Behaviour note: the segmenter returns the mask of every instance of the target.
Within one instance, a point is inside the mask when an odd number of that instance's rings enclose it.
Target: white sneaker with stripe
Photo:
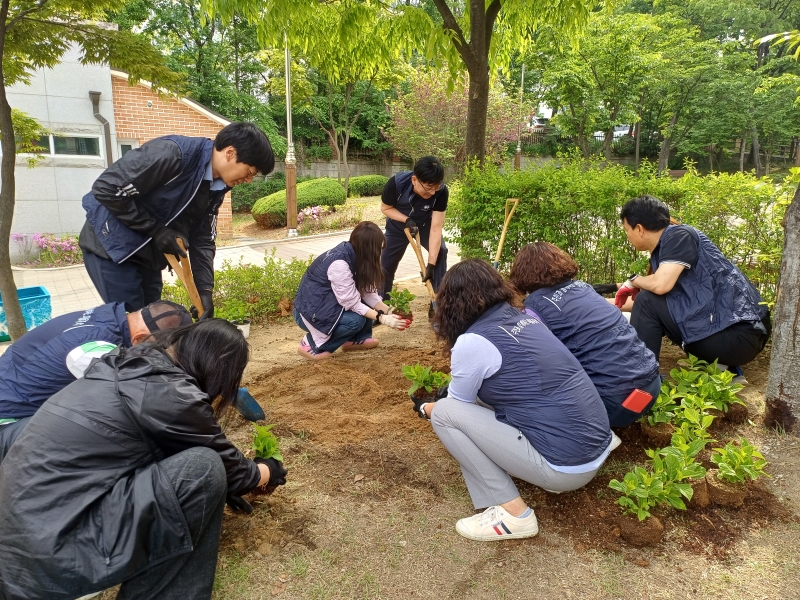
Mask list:
[[[538,534],[538,524],[535,514],[532,509],[530,515],[524,518],[513,517],[500,506],[493,506],[488,508],[483,512],[467,518],[460,519],[456,524],[456,529],[459,534],[470,539],[480,541],[498,541],[502,540],[532,537]]]

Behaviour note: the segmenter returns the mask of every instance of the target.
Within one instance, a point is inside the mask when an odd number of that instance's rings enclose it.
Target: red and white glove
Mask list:
[[[634,300],[640,289],[634,286],[631,279],[627,279],[620,287],[615,296],[615,306],[621,309],[624,306],[628,299]]]
[[[379,316],[380,323],[391,328],[398,330],[403,330],[410,326],[410,322],[397,316],[393,314],[384,314]]]

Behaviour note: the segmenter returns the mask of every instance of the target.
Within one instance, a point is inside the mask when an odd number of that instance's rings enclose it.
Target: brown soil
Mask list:
[[[688,505],[692,508],[699,509],[706,508],[710,502],[709,493],[707,484],[704,478],[691,482],[693,493]]]
[[[255,509],[251,516],[226,512],[216,598],[333,598],[380,597],[521,598],[608,597],[655,598],[688,597],[763,597],[761,571],[742,563],[742,570],[752,569],[753,581],[736,582],[736,594],[726,594],[733,584],[714,575],[716,561],[754,560],[755,548],[790,571],[800,543],[796,516],[800,487],[800,450],[789,437],[774,436],[756,426],[719,420],[713,435],[722,444],[740,434],[754,442],[775,465],[775,480],[749,485],[743,509],[727,509],[695,502],[687,511],[655,510],[665,532],[654,550],[641,550],[623,537],[617,495],[607,484],[647,458],[643,450],[653,445],[637,425],[616,431],[623,441],[591,483],[574,493],[552,494],[517,480],[520,494],[538,514],[540,533],[536,538],[485,545],[462,539],[454,531],[455,520],[473,513],[458,465],[447,453],[427,422],[415,416],[400,366],[419,362],[449,372],[448,358],[435,342],[426,317],[404,332],[376,326],[373,336],[381,340],[378,349],[357,353],[337,353],[330,360],[311,364],[294,354],[301,331],[289,321],[253,326],[250,339],[252,355],[244,383],[261,404],[279,436],[289,472],[287,484],[271,496],[250,497]],[[768,358],[761,357],[745,371],[751,384],[741,394],[750,407],[751,420],[762,411]],[[252,428],[235,413],[225,423],[227,435],[241,448],[249,447]],[[795,592],[793,578],[776,572],[769,597],[791,597]],[[666,345],[661,358],[661,372],[668,372],[683,355],[676,347]],[[411,308],[424,315],[428,299],[416,300]],[[776,560],[768,549],[776,544],[785,549]],[[237,569],[246,569],[245,584],[237,583]],[[632,566],[617,569],[614,556]],[[602,584],[609,572],[616,584]],[[422,285],[411,291],[424,296]]]
[[[723,507],[738,508],[743,505],[747,490],[745,484],[730,484],[718,478],[718,470],[712,469],[707,471],[706,480],[709,497],[712,503]]]
[[[664,533],[664,526],[658,518],[653,516],[642,521],[639,521],[638,517],[630,516],[624,516],[619,518],[619,530],[621,538],[630,544],[637,547],[654,546],[662,540]]]
[[[658,423],[652,427],[646,422],[641,420],[640,425],[642,432],[648,440],[649,447],[662,448],[669,446],[674,432],[674,426],[669,423]]]

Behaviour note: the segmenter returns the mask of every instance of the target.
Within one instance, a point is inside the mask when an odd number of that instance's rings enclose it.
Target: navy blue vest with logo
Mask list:
[[[489,309],[466,332],[482,336],[496,346],[502,357],[502,364],[499,370],[484,381],[478,393],[479,400],[493,407],[498,420],[520,430],[534,447],[553,466],[577,466],[587,464],[599,458],[610,445],[611,435],[606,409],[595,387],[577,360],[561,342],[537,319],[512,307],[505,302]]]
[[[207,164],[211,159],[214,141],[206,138],[197,138],[171,135],[161,138],[173,141],[180,147],[182,162],[181,173],[170,181],[134,199],[160,224],[168,225],[185,209],[195,196],[205,173]],[[98,239],[112,260],[117,263],[123,262],[149,242],[151,238],[129,228],[117,219],[89,192],[82,198],[82,204],[86,212],[88,221],[94,229]]]
[[[344,309],[339,303],[333,291],[327,272],[332,262],[343,259],[348,265],[352,274],[355,275],[356,261],[356,255],[350,242],[343,242],[323,253],[313,261],[302,278],[295,300],[295,306],[303,317],[316,329],[330,336],[340,319]]]
[[[602,397],[632,392],[634,388],[646,386],[658,375],[659,365],[654,355],[639,338],[636,332],[619,310],[608,302],[586,283],[578,280],[569,280],[561,284],[533,291],[525,300],[525,307],[533,310],[539,315],[550,330],[570,351],[578,360]]]
[[[671,316],[680,329],[684,343],[691,343],[708,337],[738,322],[751,321],[758,328],[766,330],[760,322],[767,314],[767,307],[760,304],[762,300],[760,294],[742,272],[725,257],[706,235],[692,227],[683,225],[670,225],[665,229],[649,260],[654,272],[660,264],[659,253],[661,243],[680,227],[691,232],[698,241],[698,256],[696,265],[682,272],[672,290],[666,294],[667,305]]]
[[[412,205],[411,201],[415,195],[411,178],[414,172],[408,171],[397,172],[395,176],[396,191],[398,197],[395,206],[401,213],[414,219],[418,226],[424,226],[428,224],[432,217],[432,211],[437,210],[436,204],[438,200],[444,192],[444,186],[428,199],[419,199]],[[395,221],[394,224],[401,228],[404,225]],[[388,219],[387,224],[394,220]]]

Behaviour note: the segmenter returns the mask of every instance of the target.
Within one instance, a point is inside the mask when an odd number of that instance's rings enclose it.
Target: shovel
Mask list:
[[[496,270],[499,268],[499,262],[507,231],[511,219],[519,203],[519,198],[515,198],[511,199],[506,199],[504,224],[495,258],[493,265]]]
[[[405,234],[409,241],[418,259],[421,270],[420,274],[423,279],[425,276],[426,267],[422,256],[420,238],[419,233],[416,234],[416,240],[412,236],[408,227],[404,229]],[[435,302],[435,294],[430,281],[425,281],[426,285],[431,301]]]
[[[164,254],[170,265],[180,279],[187,291],[191,302],[199,315],[203,315],[203,309],[201,300],[195,284],[193,278],[188,257],[179,257],[172,254]],[[187,251],[181,238],[177,238],[178,243],[182,250]]]

